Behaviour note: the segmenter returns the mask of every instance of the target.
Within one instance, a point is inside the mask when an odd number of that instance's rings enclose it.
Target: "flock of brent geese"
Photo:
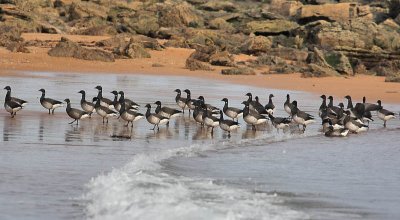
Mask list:
[[[84,90],[78,91],[82,96],[80,103],[82,110],[76,108],[72,108],[69,98],[63,100],[67,103],[66,112],[74,121],[70,122],[69,124],[76,122],[78,125],[80,119],[90,117],[95,112],[102,117],[103,123],[108,123],[109,117],[117,117],[122,119],[127,122],[126,127],[130,122],[132,127],[134,122],[145,117],[149,123],[153,125],[152,131],[157,127],[158,131],[160,125],[168,125],[171,118],[184,114],[186,109],[189,113],[189,118],[192,114],[194,120],[207,128],[212,134],[215,127],[219,127],[230,135],[230,132],[236,130],[239,126],[238,120],[241,116],[245,122],[255,130],[257,125],[263,124],[270,120],[272,125],[278,130],[286,128],[293,124],[301,125],[303,133],[308,125],[315,122],[315,118],[311,115],[299,109],[297,101],[291,101],[288,93],[284,105],[284,110],[288,113],[289,117],[278,117],[274,116],[275,105],[272,102],[273,94],[269,94],[269,102],[264,107],[259,101],[257,95],[253,101],[252,93],[247,93],[248,99],[242,102],[244,109],[230,107],[226,97],[221,100],[224,104],[222,110],[216,107],[206,103],[203,96],[199,96],[198,99],[192,99],[190,90],[184,90],[186,97],[182,97],[182,93],[180,89],[174,90],[177,94],[175,100],[181,110],[170,108],[162,105],[160,101],[154,102],[157,106],[154,113],[151,112],[151,104],[145,106],[147,110],[145,115],[138,112],[139,105],[131,100],[126,98],[123,91],[111,91],[114,95],[113,101],[102,96],[103,90],[101,86],[95,86],[98,91],[98,95],[88,102],[86,99],[86,94]],[[338,106],[334,106],[332,96],[327,97],[322,94],[322,103],[319,109],[319,115],[322,120],[322,130],[326,136],[336,137],[347,136],[348,132],[357,133],[368,130],[369,122],[373,120],[371,112],[376,111],[378,118],[384,121],[385,128],[388,120],[395,118],[395,114],[392,112],[383,108],[380,99],[376,104],[366,103],[365,96],[362,103],[353,104],[350,96],[345,97],[348,101],[346,109],[342,102]],[[11,96],[11,89],[9,85],[3,89],[7,90],[4,106],[6,111],[10,113],[12,118],[15,117],[17,111],[23,109],[27,102],[23,100]],[[40,89],[41,95],[40,102],[43,107],[48,110],[48,114],[54,114],[54,110],[59,107],[63,106],[63,102],[45,97],[45,89]],[[231,119],[224,119],[224,114],[229,118]]]

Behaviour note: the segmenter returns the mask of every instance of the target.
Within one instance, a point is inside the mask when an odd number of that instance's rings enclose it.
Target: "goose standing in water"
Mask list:
[[[101,86],[97,86],[94,88],[98,90],[98,93],[97,98],[99,99],[100,103],[100,105],[108,108],[114,108],[113,103],[110,99],[105,98],[102,96],[102,92],[103,90]]]
[[[381,102],[381,100],[378,100],[377,102],[379,107],[378,114],[378,118],[379,118],[384,121],[384,127],[386,127],[386,121],[390,120],[395,118],[395,114],[392,112],[388,110],[384,109],[383,108]]]
[[[116,90],[114,90],[111,92],[114,96],[114,98],[112,102],[112,106],[115,107],[113,108],[119,112],[121,107],[118,97],[118,93],[119,94]]]
[[[175,101],[177,104],[182,110],[182,111],[184,115],[185,109],[187,106],[187,99],[183,97],[181,97],[182,93],[181,95],[181,91],[182,90],[178,89],[173,90],[178,93],[177,94],[175,98]]]
[[[177,117],[181,115],[182,111],[175,109],[164,106],[163,107],[160,101],[156,101],[154,104],[158,105],[157,106],[155,110],[155,113],[160,115],[169,119],[172,118]]]
[[[207,127],[207,128],[211,128],[211,134],[213,134],[213,129],[218,126],[219,126],[220,122],[220,119],[216,117],[211,115],[209,111],[204,111],[203,119],[204,123]]]
[[[204,112],[207,111],[205,105],[203,101],[199,99],[193,104],[196,106],[193,112],[193,117],[195,121],[201,124],[201,126],[204,126],[204,120],[203,115],[204,117]]]
[[[156,125],[157,126],[157,130],[159,130],[159,125],[163,125],[168,123],[169,121],[169,119],[165,117],[160,115],[160,114],[151,113],[151,105],[149,104],[148,103],[145,107],[147,108],[146,115],[145,113],[146,118],[149,123],[154,125],[154,127],[150,130],[155,130]]]
[[[329,126],[327,130],[324,134],[326,135],[324,136],[331,137],[343,137],[347,136],[347,135],[349,131],[349,129],[345,128],[335,129],[334,126],[333,126],[331,121],[329,120],[328,122],[330,126]]]
[[[365,114],[365,106],[361,103],[356,103],[355,108],[353,105],[351,96],[347,95],[344,97],[348,100],[347,107],[348,111],[349,109],[350,115],[353,119],[354,118],[361,120],[362,119],[364,114]]]
[[[195,102],[198,100],[191,99],[191,91],[189,89],[185,89],[184,92],[187,93],[186,104],[189,110],[189,117],[191,114],[191,110],[194,110],[196,106],[195,107]]]
[[[126,106],[125,102],[121,102],[120,104],[120,108],[119,112],[120,116],[123,120],[127,121],[126,127],[127,126],[131,123],[131,127],[133,127],[133,122],[137,121],[140,119],[144,118],[144,115],[131,110],[132,109],[126,109],[125,106]]]
[[[233,131],[239,128],[239,123],[232,120],[224,119],[223,117],[223,113],[221,109],[220,112],[220,117],[219,124],[221,129],[228,132],[228,136],[230,137],[231,130],[232,131]]]
[[[133,111],[137,111],[140,106],[140,105],[133,101],[129,99],[125,98],[125,95],[123,91],[121,91],[117,92],[120,94],[119,103],[123,102],[121,101],[125,102],[125,108],[128,109],[132,110]]]
[[[95,104],[91,102],[86,101],[86,92],[84,90],[80,90],[78,93],[82,94],[82,97],[80,103],[82,109],[89,114],[89,117],[91,117],[92,113],[96,112],[95,108]]]
[[[290,123],[291,123],[291,119],[287,118],[279,117],[275,117],[271,114],[268,114],[269,117],[272,123],[272,124],[277,130],[279,133],[279,129],[283,129],[282,130],[289,127]]]
[[[224,103],[223,111],[225,114],[226,115],[234,120],[238,121],[238,118],[242,116],[243,114],[243,110],[237,108],[231,107],[228,106],[228,100],[227,98],[223,98],[221,101],[225,102]]]
[[[3,89],[7,90],[7,94],[9,91],[9,93],[11,100],[12,101],[22,106],[23,107],[25,107],[28,103],[27,101],[14,97],[11,96],[11,87],[9,86],[7,86]]]
[[[292,115],[292,110],[294,107],[292,103],[290,101],[290,95],[288,94],[287,93],[286,100],[284,103],[284,109],[291,117]]]
[[[329,96],[329,98],[328,96],[329,102],[327,106],[330,110],[336,114],[338,114],[340,110],[340,107],[334,106],[333,103],[333,96]]]
[[[274,113],[275,105],[273,103],[272,98],[275,96],[272,94],[269,95],[269,100],[267,105],[264,106],[266,107],[264,107],[268,114],[273,115]]]
[[[55,109],[62,106],[62,102],[60,101],[55,100],[50,98],[45,98],[45,89],[41,88],[43,89],[38,90],[43,93],[42,94],[40,100],[41,105],[46,109],[48,109],[48,114],[50,114],[50,111],[53,115]]]
[[[293,107],[291,111],[293,120],[298,124],[303,126],[303,133],[305,130],[307,125],[308,125],[315,122],[314,117],[311,115],[300,110],[299,109],[297,106],[297,101],[293,101],[292,103]]]
[[[71,106],[70,99],[66,98],[68,99],[63,100],[67,103],[66,111],[69,117],[70,117],[75,120],[69,123],[70,125],[76,121],[77,125],[79,124],[79,120],[89,117],[89,113],[86,112],[79,109],[72,108]]]
[[[346,116],[345,117],[343,123],[345,127],[346,128],[350,130],[351,132],[355,133],[364,132],[362,131],[367,131],[369,127],[370,126],[366,125],[359,120],[355,119],[351,116],[350,110],[346,110],[345,113],[348,115]]]
[[[23,108],[22,105],[12,100],[11,93],[11,88],[8,86],[7,86],[3,89],[7,90],[7,91],[5,99],[4,106],[7,112],[9,112],[11,114],[11,118],[15,118],[13,117],[15,116],[17,111],[21,110]]]
[[[103,119],[103,124],[105,123],[105,119],[107,119],[106,123],[108,124],[108,121],[109,117],[117,116],[117,112],[114,111],[106,107],[101,105],[100,103],[101,103],[100,99],[96,97],[94,97],[93,100],[93,102],[97,102],[95,104],[95,108],[98,115],[100,115]]]
[[[256,130],[256,125],[257,125],[268,122],[266,117],[255,112],[250,112],[249,105],[250,104],[246,101],[245,101],[241,103],[245,105],[245,106],[243,110],[243,118],[246,123],[250,125],[251,125],[253,130]]]
[[[205,100],[203,96],[199,96],[198,99],[199,100],[202,102],[206,109],[207,110],[213,113],[214,114],[219,113],[219,111],[220,109],[216,107],[209,104],[207,104],[206,105]]]
[[[169,119],[180,116],[182,112],[182,111],[171,108],[164,106],[162,108],[161,104],[162,105],[160,101],[156,101],[154,104],[158,105],[157,106],[155,110],[155,113],[160,115]],[[168,120],[167,126],[169,125],[169,121]]]

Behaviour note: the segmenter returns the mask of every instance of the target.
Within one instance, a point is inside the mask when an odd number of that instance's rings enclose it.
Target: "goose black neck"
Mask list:
[[[146,116],[147,119],[149,117],[151,113],[150,114],[151,108],[149,107],[147,107]]]
[[[161,110],[161,105],[157,105],[156,109],[155,110],[156,113],[158,114]]]
[[[270,95],[268,104],[272,104],[272,97]]]
[[[328,106],[329,107],[333,107],[333,99],[330,99]]]
[[[81,103],[87,101],[85,100],[86,94],[85,93],[80,93],[82,94]]]
[[[121,107],[120,105],[120,109],[119,113],[121,114],[125,112],[125,102],[124,101],[120,103]]]
[[[101,99],[102,97],[102,90],[99,90],[98,93],[97,98]]]
[[[176,101],[178,101],[181,97],[181,92],[177,92],[177,94],[175,100]]]
[[[121,103],[121,104],[125,102],[124,95],[124,93],[120,93],[119,103]]]
[[[353,106],[351,98],[349,98],[348,101],[347,105],[347,109],[353,109]]]
[[[96,100],[95,107],[96,108],[100,107],[100,100],[99,98]]]
[[[11,92],[9,89],[6,94],[5,101],[7,101],[11,100]]]
[[[224,105],[223,110],[226,111],[228,107],[228,101],[225,101]]]

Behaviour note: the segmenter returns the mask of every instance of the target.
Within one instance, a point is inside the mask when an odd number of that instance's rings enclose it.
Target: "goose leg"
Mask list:
[[[384,121],[384,126],[386,129],[386,121]]]
[[[48,113],[50,116],[50,111],[52,110],[48,109]]]
[[[77,126],[79,124],[79,120],[76,120],[77,124],[76,122]]]
[[[103,125],[105,121],[104,120],[104,116],[103,119]]]
[[[149,130],[155,130],[156,124],[153,125],[155,126],[151,129]]]
[[[159,125],[157,123],[157,131],[159,131]]]
[[[106,123],[108,124],[108,119],[107,117]]]
[[[71,124],[75,122],[76,120],[77,122],[76,118],[75,120],[67,124]]]
[[[55,108],[54,110],[53,108],[52,113],[54,115]]]
[[[129,120],[128,122],[125,126],[126,128],[129,124]]]
[[[133,128],[133,122],[131,122],[131,128]]]

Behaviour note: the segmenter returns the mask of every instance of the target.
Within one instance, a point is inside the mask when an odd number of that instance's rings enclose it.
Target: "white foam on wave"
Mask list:
[[[304,214],[276,204],[281,202],[278,197],[262,193],[258,193],[216,184],[210,179],[196,179],[164,173],[160,162],[166,159],[177,156],[191,156],[205,150],[212,150],[213,146],[194,145],[189,147],[167,150],[157,153],[135,155],[131,162],[119,169],[114,169],[109,173],[93,178],[87,185],[88,191],[83,198],[88,201],[86,209],[87,219],[94,219],[207,219],[302,219],[307,218]]]

